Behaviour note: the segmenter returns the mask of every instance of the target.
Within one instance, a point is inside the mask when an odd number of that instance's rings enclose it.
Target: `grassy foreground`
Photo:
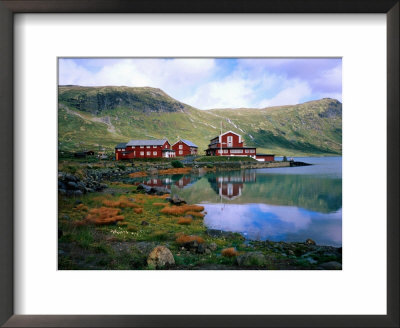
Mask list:
[[[240,234],[210,232],[203,223],[204,208],[197,205],[171,205],[166,199],[170,195],[149,195],[137,190],[136,186],[113,182],[105,192],[87,193],[78,198],[59,196],[59,235],[58,264],[60,270],[93,269],[97,270],[108,269],[133,270],[144,269],[286,269],[321,269],[324,263],[341,263],[341,256],[334,247],[308,245],[304,243],[281,243],[254,241],[247,242]],[[152,250],[158,246],[165,246],[171,251],[175,264],[161,267],[150,266],[147,260]]]

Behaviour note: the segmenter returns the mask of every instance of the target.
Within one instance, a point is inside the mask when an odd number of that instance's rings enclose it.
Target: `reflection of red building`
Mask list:
[[[192,180],[190,176],[185,176],[183,177],[174,183],[178,188],[183,188],[189,184]]]
[[[197,155],[198,151],[198,146],[196,145],[192,142],[188,140],[181,139],[174,144],[173,144],[171,148],[175,151],[176,156],[180,156]]]
[[[239,174],[223,175],[216,178],[216,183],[219,195],[225,199],[232,200],[241,196],[244,184],[250,182],[256,182],[256,172],[246,171]]]
[[[127,143],[122,143],[118,144],[115,148],[115,156],[116,160],[128,159],[139,158],[145,158],[168,157],[175,157],[175,151],[170,148],[170,143],[165,139],[156,139],[154,140],[131,140]]]

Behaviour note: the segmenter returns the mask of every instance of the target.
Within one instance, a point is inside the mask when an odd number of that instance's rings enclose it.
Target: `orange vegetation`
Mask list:
[[[238,253],[235,248],[231,247],[232,248],[227,248],[222,250],[221,253],[223,256],[228,257],[234,257],[238,255]]]
[[[181,205],[183,206],[178,206],[164,207],[161,211],[161,213],[173,215],[182,215],[190,211],[191,212],[200,212],[204,210],[204,207],[196,205]]]
[[[198,236],[192,235],[188,235],[182,234],[177,237],[176,242],[181,245],[191,242],[195,241],[198,243],[204,243],[204,239]]]
[[[189,173],[192,169],[190,167],[186,167],[184,168],[173,168],[162,170],[161,169],[158,173],[159,175],[174,174],[185,174]]]
[[[156,202],[151,205],[156,206],[162,206],[163,207],[169,205],[166,203],[158,203]]]
[[[133,208],[137,208],[140,206],[138,205],[133,203],[123,196],[121,196],[118,201],[104,200],[102,201],[103,205],[110,207],[118,207],[123,208],[128,207]]]
[[[74,208],[74,210],[87,211],[88,209],[88,207],[82,203],[78,205]]]
[[[138,172],[136,172],[129,174],[129,177],[133,178],[140,177],[146,177],[147,175],[147,173],[142,171]]]
[[[101,208],[97,208],[91,209],[85,219],[77,224],[80,225],[89,224],[102,225],[113,224],[124,219],[125,218],[121,215],[117,215],[120,213],[120,209],[111,208],[105,207],[99,207]]]
[[[171,197],[171,195],[169,194],[163,194],[165,195],[157,196],[155,197],[158,198],[165,199]]]
[[[136,214],[141,214],[143,212],[143,208],[135,208],[134,211]]]
[[[179,218],[178,219],[177,223],[181,225],[189,225],[192,221],[192,219],[190,218],[181,217]]]
[[[193,217],[197,217],[202,218],[206,215],[204,214],[199,212],[189,211],[185,213],[187,214],[185,215],[192,215]]]

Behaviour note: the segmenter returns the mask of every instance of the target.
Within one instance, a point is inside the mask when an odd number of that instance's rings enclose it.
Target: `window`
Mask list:
[[[155,145],[153,145],[153,148],[157,148],[157,146]]]
[[[245,153],[249,153],[251,151],[247,149],[246,148]]]
[[[144,148],[145,147],[141,145],[140,148]]]
[[[249,152],[254,153],[255,153],[255,150],[252,150]]]
[[[141,156],[144,156],[144,152],[142,150],[140,153]]]
[[[236,149],[232,149],[231,152],[233,154],[241,154],[244,152],[242,150]]]
[[[184,152],[180,150],[179,153],[180,155]]]
[[[165,145],[165,148],[168,148],[168,145]]]
[[[183,149],[183,145],[179,145],[179,149]]]
[[[122,151],[125,151],[125,149],[122,149]]]
[[[146,153],[147,156],[150,156],[151,154],[150,150],[149,152],[148,150]]]
[[[218,153],[222,153],[223,151],[222,150],[218,150]]]
[[[151,148],[151,146],[146,146],[146,148]]]
[[[228,150],[226,149],[225,148],[224,153],[228,153]]]
[[[157,154],[156,150],[155,152],[154,150],[153,155],[156,156]]]

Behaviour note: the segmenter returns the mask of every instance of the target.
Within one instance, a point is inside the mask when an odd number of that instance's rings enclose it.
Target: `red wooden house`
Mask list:
[[[210,143],[206,152],[206,156],[247,156],[255,158],[256,156],[256,147],[244,147],[242,137],[238,134],[232,131],[228,131],[210,140]]]
[[[171,148],[176,151],[175,152],[176,156],[180,156],[197,155],[198,151],[198,146],[189,140],[181,139],[174,144],[173,144]]]
[[[238,134],[232,131],[228,131],[210,140],[210,143],[206,152],[206,156],[246,156],[251,157],[259,161],[274,161],[274,155],[270,154],[256,154],[256,147],[245,147],[241,135]]]
[[[157,139],[153,140],[131,140],[127,143],[122,143],[118,144],[115,148],[115,156],[116,160],[140,158],[175,157],[175,151],[170,147],[170,143],[165,139]]]

